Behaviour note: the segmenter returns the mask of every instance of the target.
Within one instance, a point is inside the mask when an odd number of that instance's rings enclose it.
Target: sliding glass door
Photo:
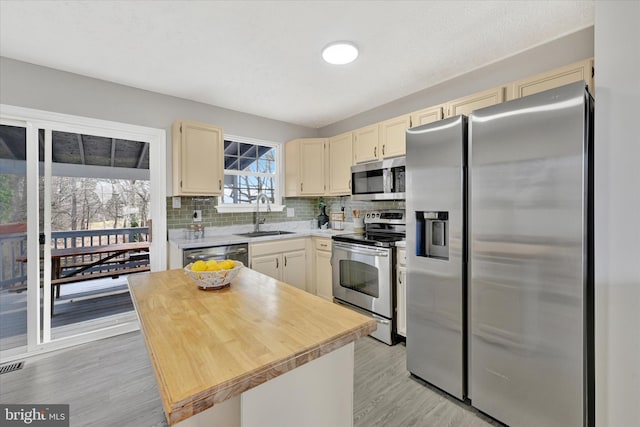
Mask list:
[[[0,361],[13,359],[18,355],[31,354],[135,330],[138,326],[126,283],[127,275],[166,268],[166,241],[151,242],[150,218],[154,217],[155,232],[166,235],[166,212],[164,162],[165,145],[164,131],[55,114],[52,121],[49,113],[16,108],[12,115],[6,113],[13,108],[2,106],[0,141],[0,245],[3,259],[0,280]]]
[[[29,290],[27,284],[27,202],[29,195],[27,188],[26,156],[27,144],[27,130],[25,122],[3,121],[0,125],[0,252],[2,256],[0,267],[0,353],[4,355],[17,354],[26,351],[28,335],[27,307]]]

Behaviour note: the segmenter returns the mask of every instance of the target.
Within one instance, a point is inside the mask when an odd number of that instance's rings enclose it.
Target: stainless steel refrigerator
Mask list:
[[[591,425],[593,421],[593,247],[592,125],[593,103],[583,83],[577,83],[475,111],[467,121],[461,116],[408,130],[406,178],[407,203],[407,365],[410,372],[511,426],[568,426]]]

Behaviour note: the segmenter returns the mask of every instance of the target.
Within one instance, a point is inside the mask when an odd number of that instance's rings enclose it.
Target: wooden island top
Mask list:
[[[203,291],[180,269],[129,276],[129,286],[158,383],[166,416],[170,425],[186,419],[230,398],[235,396],[367,335],[376,329],[375,321],[331,302],[244,267],[228,288],[212,291]]]

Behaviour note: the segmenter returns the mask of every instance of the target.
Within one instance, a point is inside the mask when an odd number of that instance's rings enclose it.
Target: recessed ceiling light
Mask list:
[[[322,56],[327,63],[337,65],[344,65],[353,62],[358,56],[358,50],[353,43],[341,41],[332,43],[323,49]]]

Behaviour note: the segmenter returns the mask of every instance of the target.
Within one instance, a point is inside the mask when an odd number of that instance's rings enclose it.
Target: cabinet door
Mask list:
[[[556,69],[517,81],[512,84],[512,95],[514,99],[551,89],[581,80],[586,82],[592,95],[594,94],[593,73],[593,59],[589,59]]]
[[[300,196],[300,178],[299,174],[300,168],[300,139],[296,139],[288,142],[285,145],[285,197],[295,197]]]
[[[306,283],[306,250],[287,252],[283,254],[283,272],[282,281],[303,290],[307,290]]]
[[[380,126],[381,138],[381,157],[383,158],[399,156],[406,154],[406,131],[410,126],[410,115],[406,115],[383,121]]]
[[[329,169],[327,180],[329,185],[328,190],[328,195],[351,195],[351,189],[352,142],[353,136],[351,132],[350,132],[330,138],[328,144],[328,157]]]
[[[276,279],[281,280],[281,274],[282,254],[272,254],[268,255],[252,257],[251,264],[252,269],[259,272]]]
[[[442,107],[438,106],[417,111],[411,114],[411,127],[414,127],[434,122],[442,119],[443,117]]]
[[[353,148],[354,163],[360,163],[379,159],[380,157],[378,150],[379,142],[379,127],[378,123],[370,126],[354,131]]]
[[[332,276],[331,253],[330,251],[315,251],[315,261],[314,278],[316,285],[316,294],[321,297],[330,300],[333,298],[332,291]]]
[[[397,286],[396,290],[397,304],[397,325],[396,329],[397,334],[406,337],[406,267],[397,267]]]
[[[458,99],[447,103],[447,117],[455,116],[461,114],[468,115],[475,110],[504,102],[505,100],[505,89],[504,85],[499,87],[495,88]]]
[[[325,191],[325,157],[326,139],[306,139],[300,141],[300,195],[308,196],[315,195],[324,195]]]
[[[173,124],[173,194],[178,195],[205,195],[214,196],[222,194],[222,189],[224,169],[223,162],[223,132],[222,128],[206,124],[188,121],[179,121]]]

